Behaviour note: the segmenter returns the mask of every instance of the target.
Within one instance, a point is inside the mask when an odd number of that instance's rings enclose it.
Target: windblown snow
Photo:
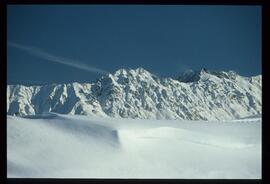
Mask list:
[[[112,74],[105,75],[95,82],[89,83],[54,84],[42,86],[34,86],[12,85],[7,85],[7,114],[20,116],[41,114],[47,112],[53,112],[62,114],[79,115],[87,115],[103,117],[127,118],[140,119],[174,119],[197,120],[227,120],[240,118],[254,115],[261,114],[261,75],[250,77],[243,77],[232,71],[226,72],[216,72],[203,69],[197,72],[189,71],[182,74],[176,79],[168,78],[160,78],[141,68],[136,69],[121,69]]]
[[[150,120],[115,118],[73,115],[66,115],[49,113],[44,115],[34,115],[25,117],[7,116],[7,171],[8,177],[18,177],[27,178],[31,177],[46,178],[167,178],[203,179],[208,178],[225,179],[249,178],[256,179],[261,178],[261,119],[257,117],[252,117],[226,121],[202,121],[180,120]]]

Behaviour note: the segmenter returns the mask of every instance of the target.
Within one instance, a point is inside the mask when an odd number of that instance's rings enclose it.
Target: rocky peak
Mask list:
[[[158,119],[162,118],[171,119],[189,119],[193,120],[200,119],[231,119],[261,113],[261,76],[256,76],[247,78],[237,75],[234,71],[224,72],[210,71],[206,69],[195,71],[190,70],[182,73],[178,79],[181,83],[176,80],[168,78],[159,78],[142,68],[135,69],[121,69],[112,74],[105,75],[95,82],[90,84],[82,84],[78,83],[68,84],[60,84],[54,87],[48,86],[43,86],[36,88],[19,86],[8,86],[7,91],[7,114],[29,115],[38,114],[44,112],[54,112],[66,114],[83,114],[92,115],[92,114],[104,116],[138,118],[154,118]],[[232,79],[237,76],[237,80]]]
[[[203,78],[208,77],[208,78],[212,76],[210,75],[220,78],[233,79],[237,79],[235,78],[239,75],[236,72],[232,71],[231,70],[227,72],[223,71],[212,71],[205,68],[201,68],[203,69],[195,71],[191,70],[188,70],[182,73],[177,79],[178,81],[188,83],[192,82],[196,82]]]

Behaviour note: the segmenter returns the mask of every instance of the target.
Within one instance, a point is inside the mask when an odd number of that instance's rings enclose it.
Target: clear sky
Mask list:
[[[187,69],[199,70],[203,67],[212,70],[233,70],[244,76],[261,74],[261,6],[227,6],[163,5],[30,5],[9,5],[7,11],[8,55],[7,64],[8,84],[31,84],[78,82],[91,82],[107,72],[112,72],[121,68],[133,68],[142,67],[161,77],[175,76]]]

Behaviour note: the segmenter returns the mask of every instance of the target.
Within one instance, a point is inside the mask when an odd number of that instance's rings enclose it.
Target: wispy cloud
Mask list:
[[[43,50],[38,48],[20,44],[18,43],[8,41],[8,46],[19,49],[28,53],[36,56],[43,59],[48,61],[65,65],[69,66],[83,70],[96,73],[103,74],[108,74],[108,72],[104,70],[91,66],[85,64],[77,60],[66,58],[61,57],[50,54]]]

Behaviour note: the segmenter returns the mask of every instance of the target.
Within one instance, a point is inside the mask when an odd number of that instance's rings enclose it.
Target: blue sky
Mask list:
[[[120,68],[133,68],[142,67],[162,77],[175,76],[187,69],[199,70],[204,67],[213,70],[233,70],[244,76],[261,74],[261,6],[231,6],[159,5],[9,5],[7,10],[8,56],[7,64],[8,70],[8,84],[31,84],[78,82],[90,82],[108,72],[113,72]]]

